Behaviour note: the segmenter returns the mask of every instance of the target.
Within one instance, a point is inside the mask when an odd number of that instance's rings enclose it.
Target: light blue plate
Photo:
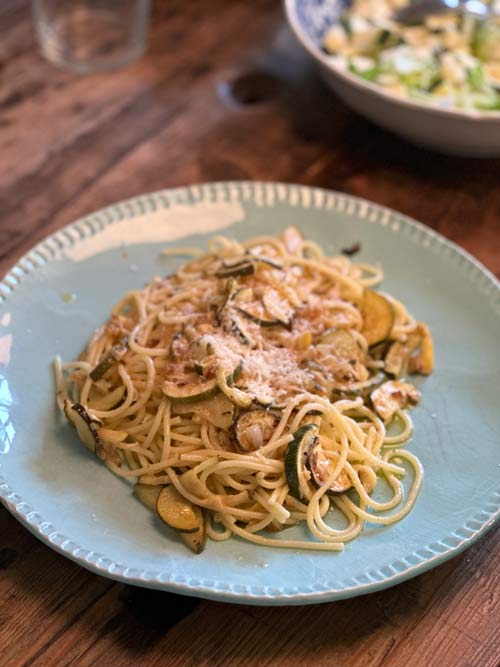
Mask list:
[[[0,285],[0,496],[7,508],[43,542],[94,572],[133,584],[233,602],[261,604],[303,604],[339,599],[380,590],[430,569],[463,550],[493,525],[500,513],[500,287],[498,281],[469,256],[437,234],[404,216],[359,199],[323,190],[276,184],[231,183],[190,187],[143,196],[110,207],[81,220],[44,241],[19,262]],[[159,257],[166,244],[201,245],[217,230],[241,239],[257,234],[277,232],[294,223],[329,252],[362,242],[361,260],[382,263],[386,276],[383,288],[402,299],[416,316],[430,324],[437,348],[436,372],[422,381],[423,403],[414,411],[415,433],[410,447],[423,461],[426,479],[414,510],[401,522],[388,528],[371,525],[341,553],[300,552],[258,547],[234,538],[224,543],[209,543],[202,556],[194,556],[131,495],[129,485],[111,474],[77,442],[75,434],[57,417],[50,363],[56,354],[74,360],[92,331],[106,319],[112,305],[128,290],[142,285],[155,273],[170,272],[177,262]],[[302,537],[304,529],[296,526],[289,534]]]

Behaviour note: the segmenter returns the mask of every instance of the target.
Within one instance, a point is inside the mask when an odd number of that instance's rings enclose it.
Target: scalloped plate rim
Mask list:
[[[453,546],[443,545],[443,541],[458,538],[454,534],[443,536],[438,543],[423,546],[421,551],[428,550],[429,556],[419,556],[420,561],[388,576],[378,572],[379,578],[366,583],[326,589],[322,585],[310,592],[265,592],[266,587],[253,585],[247,587],[246,592],[232,591],[229,586],[219,582],[194,583],[164,580],[161,573],[145,571],[138,575],[127,570],[122,563],[113,563],[105,557],[78,545],[69,547],[64,544],[72,541],[54,531],[47,534],[43,531],[44,520],[37,517],[36,509],[31,508],[0,475],[0,501],[15,518],[36,537],[52,549],[92,572],[123,583],[226,602],[268,605],[295,605],[319,603],[347,598],[379,591],[398,584],[425,572],[461,553],[489,531],[500,520],[500,492],[493,492],[495,509],[484,522],[470,518],[454,532],[461,530],[470,533]],[[70,237],[62,235],[70,230],[78,232],[81,237],[76,243],[88,236],[81,236],[81,225],[91,223],[92,217],[109,215],[123,207],[154,200],[166,208],[164,198],[169,199],[169,204],[191,203],[196,191],[212,195],[215,189],[226,193],[237,192],[236,201],[244,201],[243,189],[251,190],[249,200],[253,202],[256,189],[276,194],[279,188],[286,190],[286,202],[301,208],[308,208],[301,199],[306,190],[313,201],[312,208],[328,211],[341,210],[354,218],[359,217],[359,207],[365,209],[364,218],[371,210],[379,214],[373,223],[381,226],[383,217],[395,218],[405,226],[397,230],[401,234],[404,228],[416,230],[441,246],[441,251],[447,249],[471,266],[491,286],[491,291],[500,293],[500,280],[470,253],[434,230],[404,214],[361,197],[328,189],[293,183],[253,181],[216,181],[207,183],[164,189],[127,198],[89,213],[48,235],[22,256],[0,281],[0,306],[9,301],[20,279],[20,275],[39,270],[40,266],[33,262],[33,254],[38,252],[43,258],[42,266],[54,258],[47,259],[41,250],[46,250],[46,244],[52,242],[58,247],[64,247]],[[338,201],[352,202],[355,210],[335,209]],[[106,220],[101,228],[92,230],[90,237],[122,218]],[[335,204],[330,210],[324,206],[328,197],[332,197]],[[292,203],[289,198],[292,192],[298,194],[299,201]],[[430,548],[437,544],[445,550],[436,553]],[[322,196],[322,203],[314,202],[316,192]],[[472,522],[480,526],[471,530],[465,525]],[[88,553],[84,556],[74,553],[81,550]],[[92,556],[98,556],[96,563],[88,558]],[[383,567],[394,569],[394,562]],[[32,268],[27,271],[25,265],[31,262]],[[138,213],[128,213],[130,218],[136,217]],[[98,561],[109,561],[105,566]],[[483,506],[479,512],[486,514]],[[415,552],[405,557],[417,556]],[[269,207],[265,200],[262,206]]]

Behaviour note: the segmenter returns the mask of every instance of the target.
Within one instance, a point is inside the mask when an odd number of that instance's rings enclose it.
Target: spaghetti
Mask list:
[[[95,333],[77,362],[55,362],[58,402],[83,441],[117,475],[135,481],[134,493],[181,534],[186,543],[199,554],[207,537],[220,542],[234,534],[259,545],[335,551],[360,534],[365,522],[388,525],[403,518],[412,509],[422,482],[422,467],[416,456],[402,448],[413,432],[407,407],[418,402],[420,393],[400,377],[407,373],[431,373],[433,365],[432,339],[425,324],[416,321],[396,299],[373,289],[383,279],[380,268],[356,263],[344,255],[327,257],[316,243],[305,240],[296,228],[287,228],[280,237],[257,237],[242,243],[219,236],[209,242],[208,253],[186,248],[193,258],[168,278],[155,277],[144,289],[127,293],[114,308],[108,322]],[[271,535],[303,521],[308,527],[310,539],[294,540]],[[373,497],[374,488],[383,477],[391,499],[382,502]],[[411,487],[405,497],[402,478],[411,470]],[[343,516],[343,527],[331,527],[331,514]],[[399,435],[387,435],[387,425],[399,424]]]

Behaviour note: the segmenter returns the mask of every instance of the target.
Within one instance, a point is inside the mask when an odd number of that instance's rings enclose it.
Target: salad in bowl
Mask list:
[[[491,10],[488,17],[481,20],[473,15],[456,11],[443,14],[428,15],[411,25],[394,20],[398,13],[410,4],[410,0],[284,0],[288,22],[299,42],[315,61],[325,81],[347,105],[373,122],[418,145],[449,154],[471,157],[500,157],[500,0],[484,0]]]
[[[398,10],[409,4],[407,0],[356,0],[343,11],[338,22],[334,23],[325,33],[323,43],[325,51],[331,56],[333,64],[378,85],[391,94],[445,107],[454,107],[462,109],[500,110],[500,17],[492,16],[484,21],[472,14],[450,12],[426,16],[421,22],[410,25],[399,23],[393,18]],[[496,0],[497,8],[500,14],[500,1]]]

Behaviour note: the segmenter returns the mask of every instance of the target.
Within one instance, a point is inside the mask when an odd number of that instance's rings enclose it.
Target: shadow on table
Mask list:
[[[24,609],[35,613],[40,622],[29,634],[35,656],[28,659],[28,664],[56,664],[50,662],[56,653],[59,666],[90,664],[189,666],[295,665],[357,664],[380,665],[398,641],[408,633],[447,596],[447,606],[460,604],[462,572],[466,572],[468,578],[484,564],[495,538],[492,534],[465,553],[430,572],[390,589],[363,597],[318,605],[290,607],[258,607],[211,602],[183,596],[117,584],[88,572],[38,543],[3,511],[0,520],[5,530],[0,541],[0,591],[14,590]],[[4,621],[6,632],[12,612],[9,605]],[[355,661],[357,654],[364,656],[362,664]]]
[[[161,658],[159,665],[218,665],[285,665],[306,664],[311,665],[330,664],[333,657],[342,664],[355,658],[356,653],[363,654],[367,665],[380,665],[403,632],[409,632],[427,611],[432,599],[443,583],[466,557],[462,556],[433,571],[392,589],[359,598],[313,606],[281,607],[257,607],[200,601],[191,598],[125,586],[120,598],[124,610],[108,623],[107,629],[133,664],[139,659],[142,665],[156,664],[156,659]]]

